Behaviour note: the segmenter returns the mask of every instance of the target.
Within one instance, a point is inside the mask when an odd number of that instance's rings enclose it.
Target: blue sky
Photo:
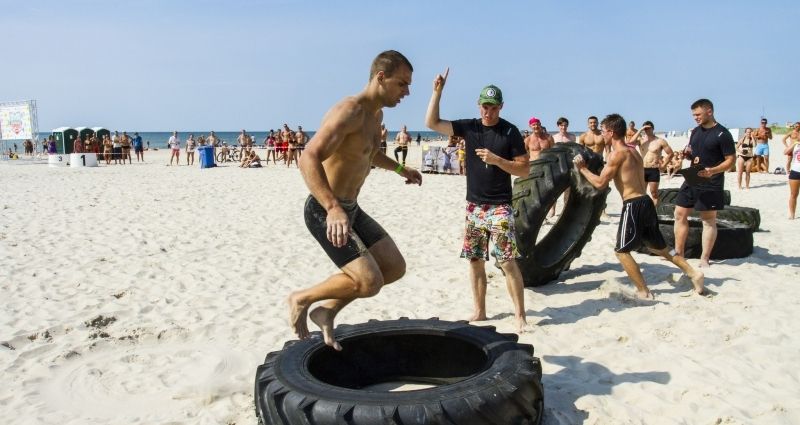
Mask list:
[[[141,131],[270,129],[286,122],[315,130],[326,110],[343,96],[358,93],[366,84],[370,62],[381,50],[396,49],[408,56],[415,68],[411,93],[398,107],[385,110],[385,123],[393,130],[406,123],[411,130],[421,130],[434,76],[449,66],[451,71],[442,102],[442,118],[453,119],[477,116],[477,96],[483,86],[493,82],[505,92],[503,117],[521,126],[537,115],[552,130],[559,115],[570,119],[574,132],[584,130],[586,117],[617,112],[638,123],[653,120],[658,130],[685,130],[693,125],[688,106],[700,96],[714,100],[718,120],[729,127],[756,126],[763,110],[771,122],[800,121],[800,105],[795,87],[800,66],[798,53],[800,1],[497,1],[202,1],[166,0],[40,1],[14,2],[0,0],[5,59],[0,67],[0,101],[37,99],[41,132],[60,126],[92,126]]]

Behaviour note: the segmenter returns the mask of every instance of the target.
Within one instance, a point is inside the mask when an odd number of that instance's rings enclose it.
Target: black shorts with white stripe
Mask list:
[[[665,248],[667,245],[659,229],[657,215],[655,207],[650,197],[646,195],[630,199],[624,201],[619,225],[617,235],[617,240],[615,248],[615,252],[630,252],[639,248],[644,244],[646,247],[658,250]]]

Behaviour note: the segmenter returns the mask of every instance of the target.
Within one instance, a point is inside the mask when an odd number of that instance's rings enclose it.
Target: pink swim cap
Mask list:
[[[541,123],[539,119],[535,117],[531,117],[529,121],[529,125],[532,125],[536,123],[539,124]]]

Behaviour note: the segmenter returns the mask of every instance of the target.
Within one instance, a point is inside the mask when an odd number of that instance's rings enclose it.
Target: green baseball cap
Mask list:
[[[487,85],[481,92],[479,98],[479,104],[490,104],[499,105],[503,103],[503,99],[502,92],[497,86],[493,85]]]

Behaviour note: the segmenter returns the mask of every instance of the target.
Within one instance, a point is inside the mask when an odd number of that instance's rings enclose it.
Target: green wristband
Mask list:
[[[404,166],[402,164],[398,164],[394,171],[399,174],[401,174],[404,169]]]

